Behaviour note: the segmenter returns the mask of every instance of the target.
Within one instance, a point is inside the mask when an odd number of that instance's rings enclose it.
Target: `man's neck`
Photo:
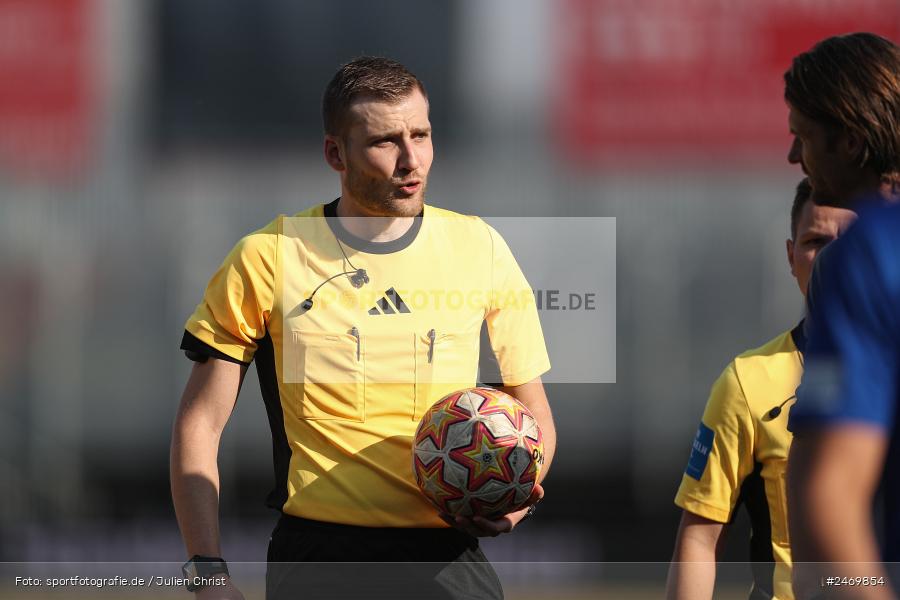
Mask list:
[[[391,242],[403,236],[412,226],[414,217],[401,217],[379,216],[373,215],[367,212],[357,203],[342,195],[336,207],[336,213],[342,226],[351,234],[365,240],[375,242]]]
[[[868,168],[847,198],[853,198],[853,204],[848,208],[859,207],[865,205],[884,202],[893,203],[900,201],[900,179],[895,175],[879,175]]]

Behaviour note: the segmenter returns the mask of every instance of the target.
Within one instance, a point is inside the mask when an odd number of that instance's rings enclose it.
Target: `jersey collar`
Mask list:
[[[373,254],[389,254],[405,249],[414,241],[421,227],[425,208],[415,217],[412,225],[400,238],[387,242],[374,242],[360,238],[347,231],[341,223],[336,211],[340,197],[323,206],[326,221],[334,234],[340,241],[353,248],[360,251]]]

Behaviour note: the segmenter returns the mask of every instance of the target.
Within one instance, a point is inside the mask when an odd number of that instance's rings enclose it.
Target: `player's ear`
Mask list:
[[[345,147],[341,138],[337,136],[326,134],[324,140],[324,144],[323,148],[325,159],[328,165],[336,171],[341,172],[346,170],[345,151]]]
[[[865,150],[865,145],[861,136],[856,131],[847,131],[842,137],[842,145],[847,156],[855,163],[861,163]]]
[[[794,241],[791,239],[786,239],[786,248],[788,261],[791,269],[791,274],[796,277],[795,269],[794,267],[795,263],[794,258]]]

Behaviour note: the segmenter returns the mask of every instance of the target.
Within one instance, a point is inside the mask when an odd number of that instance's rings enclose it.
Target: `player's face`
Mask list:
[[[342,141],[345,169],[341,175],[344,192],[363,215],[397,217],[416,216],[423,208],[428,174],[433,160],[433,152],[428,102],[417,88],[407,97],[395,104],[372,100],[359,100],[350,106],[347,129]]]
[[[813,189],[830,204],[845,206],[853,200],[853,194],[858,187],[861,170],[854,166],[852,156],[849,150],[847,136],[838,132],[829,132],[824,125],[808,117],[790,106],[789,127],[794,138],[788,156],[788,161],[792,164],[799,164],[804,173],[808,176]]]
[[[798,220],[796,238],[792,240],[787,240],[787,251],[792,273],[796,279],[802,293],[806,295],[808,284],[814,261],[819,251],[832,241],[840,237],[856,218],[856,213],[847,209],[830,206],[817,205],[812,199],[805,203]]]

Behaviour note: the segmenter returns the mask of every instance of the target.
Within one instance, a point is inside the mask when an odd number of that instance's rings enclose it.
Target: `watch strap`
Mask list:
[[[217,575],[222,574],[229,575],[228,567],[226,562],[223,558],[198,555],[193,555],[182,567],[182,572],[186,580],[186,589],[190,592],[196,592],[206,587],[210,584],[201,580]]]

